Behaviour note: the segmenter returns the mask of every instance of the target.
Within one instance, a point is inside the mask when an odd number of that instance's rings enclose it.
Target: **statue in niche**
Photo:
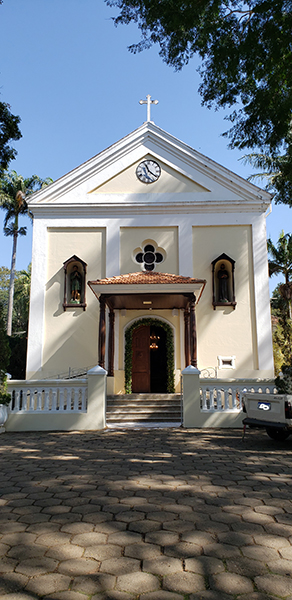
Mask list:
[[[229,302],[228,285],[229,274],[225,267],[225,263],[222,263],[219,270],[218,271],[217,275],[218,279],[218,289],[219,293],[218,296],[218,301],[221,302]]]
[[[80,304],[81,300],[82,282],[82,276],[78,270],[78,266],[74,264],[73,270],[70,276],[70,292],[71,296],[70,299],[70,303],[73,303]]]

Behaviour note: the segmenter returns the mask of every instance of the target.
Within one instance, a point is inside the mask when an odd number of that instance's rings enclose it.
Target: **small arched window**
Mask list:
[[[213,293],[212,304],[215,311],[217,307],[221,307],[232,306],[234,310],[236,305],[235,296],[234,274],[235,266],[235,261],[224,253],[212,261],[212,291]]]
[[[64,312],[68,308],[83,308],[84,311],[86,307],[86,270],[87,264],[74,254],[73,256],[63,263],[64,269],[64,300],[63,304]]]

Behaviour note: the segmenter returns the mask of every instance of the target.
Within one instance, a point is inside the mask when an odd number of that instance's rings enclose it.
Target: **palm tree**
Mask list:
[[[261,179],[266,181],[265,189],[268,191],[273,193],[273,199],[276,204],[280,203],[287,204],[292,208],[292,190],[291,167],[291,161],[292,143],[284,154],[277,153],[272,156],[265,153],[251,153],[242,157],[244,164],[249,164],[260,171],[251,175],[247,179],[250,181]]]
[[[285,234],[283,230],[280,234],[276,247],[270,238],[267,242],[268,250],[271,257],[269,261],[269,274],[270,276],[282,274],[285,279],[285,283],[279,285],[279,292],[283,299],[286,301],[290,320],[292,317],[292,234]]]
[[[14,171],[6,171],[0,181],[0,205],[6,212],[4,220],[4,236],[13,236],[13,244],[10,277],[8,306],[7,327],[7,334],[11,337],[12,329],[12,317],[13,307],[14,285],[15,274],[16,254],[18,236],[26,235],[26,227],[19,227],[19,215],[29,215],[29,211],[26,199],[29,195],[52,182],[50,178],[44,180],[35,175],[25,179]]]

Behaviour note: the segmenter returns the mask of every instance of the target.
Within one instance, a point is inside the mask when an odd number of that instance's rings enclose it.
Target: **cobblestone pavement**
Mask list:
[[[249,431],[243,443],[239,430],[224,430],[142,429],[76,433],[7,433],[0,436],[1,467],[0,480],[0,596],[1,600],[36,600],[42,598],[60,600],[273,600],[281,598],[292,600],[292,539],[291,460],[292,438],[281,444],[271,441],[263,431]]]

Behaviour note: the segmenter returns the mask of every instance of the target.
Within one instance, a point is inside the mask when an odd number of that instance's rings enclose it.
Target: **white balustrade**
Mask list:
[[[224,411],[229,412],[240,412],[242,405],[242,395],[247,392],[262,393],[276,393],[274,380],[257,380],[224,379],[217,379],[205,378],[200,380],[201,411],[206,412],[220,412]]]
[[[68,386],[68,380],[52,380],[30,381],[8,381],[8,390],[11,395],[10,411],[12,414],[19,413],[59,413],[87,413],[87,379],[77,379],[71,380]]]

